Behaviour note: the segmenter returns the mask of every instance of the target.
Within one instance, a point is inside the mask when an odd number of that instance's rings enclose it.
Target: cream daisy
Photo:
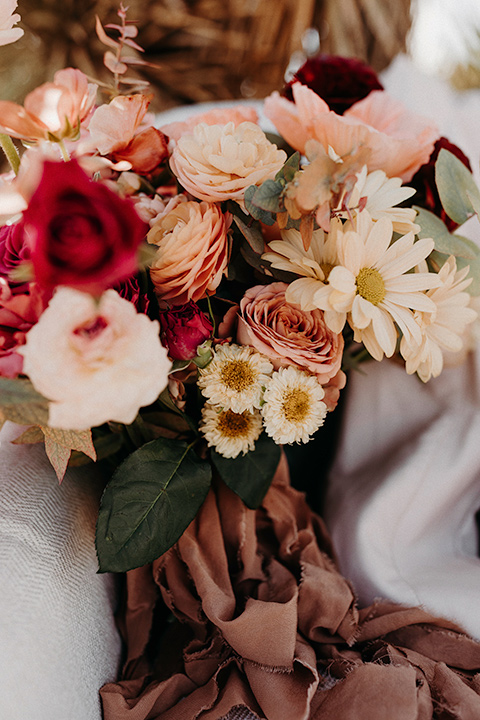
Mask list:
[[[234,458],[243,453],[254,450],[256,441],[263,429],[260,411],[236,413],[229,409],[225,410],[206,403],[202,411],[202,420],[200,424],[200,430],[204,436],[209,446],[214,448],[219,454],[227,458]]]
[[[213,358],[207,367],[201,370],[198,384],[203,394],[211,404],[225,410],[229,409],[236,413],[250,412],[255,408],[260,409],[264,390],[270,380],[270,375],[273,370],[273,366],[269,359],[247,346],[222,344],[216,347]]]
[[[373,222],[366,210],[356,217],[355,229],[339,233],[337,244],[338,264],[330,271],[328,289],[330,294],[320,293],[315,294],[314,301],[320,309],[331,310],[325,317],[328,326],[335,332],[341,332],[347,319],[354,332],[355,341],[363,343],[370,354],[377,360],[381,360],[384,354],[389,358],[394,353],[398,336],[395,322],[405,337],[407,343],[421,343],[421,330],[414,318],[413,311],[435,312],[435,303],[423,291],[440,286],[442,282],[436,273],[409,272],[434,250],[434,241],[428,237],[414,242],[414,233],[408,233],[390,245],[393,230],[391,221],[386,218]]]
[[[262,258],[270,262],[273,268],[284,270],[302,276],[290,283],[285,296],[288,303],[299,305],[303,311],[311,311],[319,306],[313,301],[316,293],[329,293],[325,289],[331,269],[337,264],[337,234],[342,225],[340,220],[334,219],[331,223],[331,228],[328,234],[321,229],[314,231],[309,249],[305,250],[300,232],[294,229],[284,230],[281,233],[282,240],[276,240],[269,243],[270,252],[265,253]]]
[[[357,174],[357,181],[347,202],[347,206],[351,214],[358,208],[365,209],[373,220],[378,220],[384,216],[392,221],[393,229],[396,233],[404,234],[409,232],[418,233],[420,229],[419,225],[415,224],[416,211],[412,208],[395,207],[416,193],[415,189],[410,187],[402,186],[402,181],[399,177],[388,178],[385,172],[378,170],[367,174],[367,166],[364,166],[361,172]],[[341,216],[347,219],[347,213],[343,212]]]
[[[438,274],[443,283],[441,287],[430,290],[427,295],[435,303],[436,311],[432,313],[424,312],[415,312],[415,317],[422,330],[422,336],[421,343],[417,344],[407,343],[403,337],[400,346],[400,351],[406,362],[406,370],[409,375],[416,372],[422,381],[426,382],[432,377],[437,377],[442,371],[444,363],[444,351],[457,353],[462,350],[464,343],[462,336],[465,332],[466,326],[474,321],[477,317],[476,311],[469,307],[470,295],[464,290],[472,283],[472,278],[467,278],[469,267],[457,271],[456,259],[452,256],[443,265]]]
[[[261,409],[266,433],[278,444],[307,443],[311,435],[323,424],[327,411],[327,407],[323,400],[325,392],[314,376],[290,366],[286,368],[281,368],[273,374],[272,378],[264,397],[265,402]]]

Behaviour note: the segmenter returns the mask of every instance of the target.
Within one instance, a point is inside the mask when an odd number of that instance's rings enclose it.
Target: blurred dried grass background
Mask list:
[[[138,20],[138,41],[146,50],[145,59],[160,65],[159,69],[144,68],[139,75],[152,83],[156,96],[154,109],[158,110],[186,103],[245,97],[261,98],[282,86],[285,72],[293,55],[298,64],[304,55],[319,49],[312,40],[312,28],[322,51],[356,57],[368,62],[379,71],[386,67],[394,56],[405,49],[405,40],[411,21],[409,0],[129,0],[129,20]],[[18,43],[0,48],[0,97],[20,102],[30,90],[53,77],[55,70],[69,66],[78,67],[91,77],[106,77],[102,59],[105,49],[95,35],[95,14],[99,15],[104,24],[117,21],[116,12],[119,3],[115,0],[19,0],[18,8],[26,34]]]

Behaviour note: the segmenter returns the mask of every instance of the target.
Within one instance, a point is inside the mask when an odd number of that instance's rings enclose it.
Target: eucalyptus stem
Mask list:
[[[20,158],[17,150],[10,136],[6,134],[0,133],[0,144],[11,167],[16,176],[20,165]]]
[[[61,152],[63,160],[66,162],[70,161],[70,157],[68,152],[65,146],[63,139],[58,142]]]

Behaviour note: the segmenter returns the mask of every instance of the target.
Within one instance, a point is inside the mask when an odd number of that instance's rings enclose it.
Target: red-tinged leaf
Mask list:
[[[113,23],[105,24],[105,28],[110,29],[114,29],[121,33],[126,38],[135,38],[138,34],[138,28],[133,25],[128,25],[124,27]]]
[[[149,86],[151,84],[147,81],[141,80],[137,78],[131,77],[122,77],[120,81],[122,84],[133,85],[131,86],[136,86],[139,88],[145,88]]]
[[[35,444],[39,443],[44,442],[44,434],[40,426],[31,426],[26,430],[18,437],[11,442],[14,444]]]
[[[70,456],[71,450],[56,442],[52,439],[48,437],[45,437],[45,450],[48,458],[57,475],[59,482],[61,483],[65,474]]]
[[[98,16],[96,16],[96,32],[99,39],[102,43],[108,46],[116,49],[120,47],[120,43],[114,40],[108,36],[105,32],[100,20]]]
[[[113,73],[120,74],[120,75],[124,73],[128,70],[128,66],[124,63],[117,60],[115,56],[111,51],[107,51],[104,56],[104,64],[108,70],[109,70]]]
[[[145,52],[145,50],[139,45],[136,42],[129,38],[127,38],[123,41],[125,46],[126,45],[140,52]]]
[[[96,453],[92,438],[91,430],[78,431],[70,430],[64,430],[45,426],[41,428],[46,438],[62,446],[70,451],[75,450],[83,453],[95,461],[96,459]]]

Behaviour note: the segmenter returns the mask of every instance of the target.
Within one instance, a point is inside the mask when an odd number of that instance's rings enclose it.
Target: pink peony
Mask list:
[[[137,269],[136,255],[138,247],[146,233],[147,227],[139,218],[130,200],[121,198],[102,183],[91,181],[75,161],[55,163],[46,161],[44,167],[43,176],[24,214],[23,220],[31,248],[31,255],[36,281],[43,287],[52,289],[59,285],[65,285],[96,294],[135,273]]]
[[[97,86],[88,82],[87,76],[78,69],[68,68],[55,72],[54,81],[42,85],[27,95],[24,102],[24,107],[9,101],[0,101],[0,132],[25,140],[57,140],[77,136],[81,124],[88,119],[95,102]]]
[[[210,338],[213,330],[213,325],[209,317],[202,312],[194,302],[171,308],[160,313],[161,338],[168,351],[169,356],[175,360],[189,360],[195,357],[197,353],[197,347]]]
[[[332,332],[325,324],[323,312],[319,310],[303,311],[298,307],[290,304],[284,299],[288,284],[276,282],[269,285],[250,288],[241,299],[236,337],[239,343],[251,346],[270,359],[275,368],[293,366],[315,375],[325,391],[325,401],[329,411],[333,410],[338,402],[339,392],[345,385],[346,379],[341,367],[344,344],[343,335]]]
[[[227,232],[232,220],[230,213],[223,213],[218,206],[204,202],[189,201],[180,204],[153,226],[147,236],[148,242],[157,245],[158,249],[150,268],[150,274],[158,297],[176,305],[183,305],[191,301],[196,302],[210,293],[214,292],[220,283],[228,262],[229,248]]]
[[[400,177],[405,181],[410,180],[419,167],[428,161],[439,135],[436,125],[422,116],[411,113],[399,102],[382,91],[372,91],[367,97],[353,105],[341,116],[330,110],[327,103],[306,86],[296,83],[292,86],[294,103],[274,93],[265,100],[264,113],[270,118],[284,138],[296,149],[304,154],[306,142],[311,138],[318,140],[327,152],[330,146],[340,156],[347,155],[360,145],[364,145],[372,150],[367,166],[370,172],[381,168],[389,177]]]
[[[238,106],[225,108],[215,108],[206,112],[193,115],[184,121],[179,121],[167,124],[159,129],[172,140],[178,141],[181,136],[186,133],[191,133],[197,124],[202,123],[209,125],[224,125],[232,121],[236,127],[243,122],[258,123],[258,115],[254,107],[239,105]]]
[[[56,291],[48,307],[26,337],[26,344],[18,349],[24,358],[24,373],[28,375],[37,391],[50,400],[49,413],[49,426],[65,429],[83,430],[111,421],[129,424],[133,422],[140,407],[153,403],[167,385],[171,364],[159,338],[159,324],[143,314],[137,314],[134,306],[113,290],[107,290],[97,302],[92,296],[63,286]]]

